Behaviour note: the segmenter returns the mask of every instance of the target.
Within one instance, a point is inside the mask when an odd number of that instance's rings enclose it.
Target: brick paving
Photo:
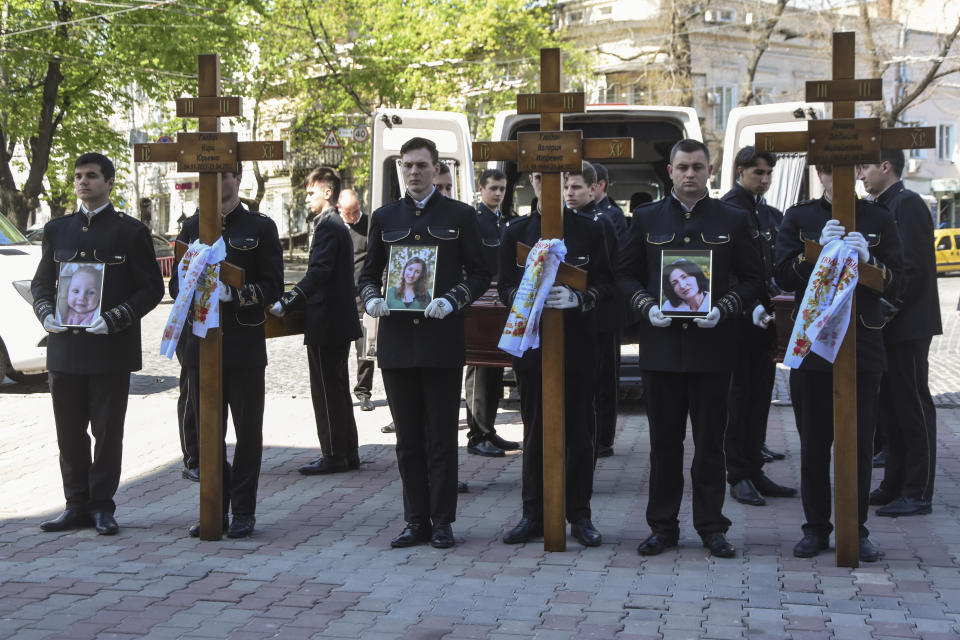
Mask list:
[[[375,390],[376,410],[358,414],[363,465],[358,472],[320,478],[299,476],[294,469],[318,453],[301,346],[295,338],[271,341],[264,457],[255,536],[243,541],[200,542],[184,535],[196,516],[198,486],[181,479],[174,405],[177,366],[146,354],[144,371],[136,375],[127,420],[123,479],[117,497],[120,534],[101,538],[92,529],[58,534],[39,533],[38,523],[61,510],[62,502],[50,401],[42,385],[0,385],[4,418],[0,433],[0,638],[425,638],[840,638],[958,638],[960,632],[960,379],[957,363],[960,326],[954,312],[960,279],[941,279],[946,335],[935,340],[930,373],[938,404],[939,456],[933,514],[924,517],[868,520],[872,539],[887,553],[883,561],[853,570],[835,567],[831,553],[803,561],[791,555],[803,521],[799,499],[772,499],[767,507],[747,507],[728,499],[724,512],[734,522],[729,535],[739,551],[733,560],[712,560],[701,546],[691,524],[689,482],[682,509],[680,548],[643,559],[634,550],[648,532],[645,520],[649,447],[643,404],[629,402],[623,407],[614,457],[599,461],[593,519],[605,536],[602,547],[587,550],[571,539],[565,553],[544,553],[541,542],[507,547],[499,537],[519,516],[520,457],[482,458],[461,452],[460,476],[472,486],[460,499],[454,549],[389,549],[389,540],[402,526],[400,485],[390,436],[378,430],[391,420],[380,385]],[[799,446],[790,406],[777,397],[771,412],[768,442],[789,457],[766,468],[773,480],[799,485]],[[499,430],[517,440],[522,430],[515,401],[501,408]],[[164,305],[147,320],[155,326],[170,307]]]

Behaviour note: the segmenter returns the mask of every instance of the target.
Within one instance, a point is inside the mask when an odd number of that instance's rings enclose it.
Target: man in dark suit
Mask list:
[[[739,151],[735,159],[737,182],[720,200],[747,211],[752,236],[758,245],[763,265],[763,286],[754,300],[745,300],[742,311],[737,321],[737,362],[732,376],[728,412],[728,421],[724,445],[730,496],[744,504],[756,506],[766,505],[765,497],[788,497],[796,495],[796,489],[778,485],[763,473],[764,456],[762,451],[765,440],[770,403],[775,379],[776,327],[770,321],[773,311],[772,297],[780,292],[773,283],[773,268],[777,234],[783,213],[764,202],[763,196],[769,188],[776,159],[773,154],[758,151],[752,146],[746,146]]]
[[[455,520],[457,496],[457,431],[463,368],[465,361],[464,309],[487,290],[491,275],[484,260],[475,211],[467,205],[443,196],[433,186],[439,160],[435,143],[415,136],[401,146],[401,173],[407,191],[403,199],[382,206],[371,217],[367,256],[358,286],[368,314],[380,318],[377,351],[378,360],[396,430],[398,466],[403,485],[405,529],[390,542],[392,547],[407,547],[429,541],[435,548],[449,548],[455,544],[451,523]],[[412,257],[420,261],[418,277],[434,281],[425,308],[419,298],[407,301],[403,283],[418,270],[403,268]],[[392,274],[403,271],[399,288],[389,279],[384,293],[384,270],[389,266]],[[385,298],[395,298],[400,287],[398,306],[392,312]],[[427,263],[421,256],[435,255],[435,263]]]
[[[705,546],[716,557],[734,557],[735,549],[724,535],[731,522],[722,514],[725,486],[723,446],[730,378],[737,352],[736,322],[745,301],[755,300],[762,285],[762,264],[745,211],[709,197],[706,185],[712,169],[707,148],[701,142],[687,139],[677,142],[671,150],[668,173],[674,184],[670,194],[659,202],[643,205],[634,210],[628,243],[622,251],[618,271],[619,286],[630,307],[645,319],[639,324],[641,351],[640,357],[650,429],[650,483],[647,519],[653,533],[637,547],[640,555],[655,555],[678,544],[679,528],[678,516],[683,490],[683,443],[688,413],[691,421],[695,452],[691,473],[693,480],[693,523]],[[710,310],[702,317],[668,317],[661,311],[662,255],[666,250],[698,250],[711,251]]]
[[[120,483],[122,443],[131,372],[141,369],[140,319],[157,305],[163,296],[163,282],[148,228],[136,219],[114,209],[109,200],[115,177],[114,163],[100,153],[85,153],[74,162],[74,187],[82,205],[76,213],[50,221],[44,228],[42,257],[31,285],[35,314],[48,332],[47,365],[55,420],[66,509],[58,518],[40,524],[43,531],[63,531],[93,525],[100,535],[114,535],[118,530],[113,497]],[[62,267],[70,263],[93,263],[103,271],[97,317],[87,326],[64,326],[67,317],[57,314],[58,282]],[[94,452],[91,460],[88,425],[95,441]]]
[[[283,285],[282,251],[275,223],[264,214],[249,211],[240,203],[239,192],[242,168],[239,164],[237,173],[223,172],[221,179],[221,208],[222,234],[226,247],[226,261],[244,269],[246,284],[240,289],[220,283],[218,291],[222,337],[223,432],[226,436],[228,408],[232,416],[237,441],[232,464],[227,461],[225,442],[223,448],[223,475],[224,527],[231,538],[247,538],[254,532],[256,499],[262,453],[262,435],[267,357],[264,330],[266,310],[280,297]],[[192,309],[179,340],[184,341],[183,361],[189,369],[190,386],[199,390],[199,339],[192,334]],[[199,214],[184,221],[178,240],[188,244],[199,238]],[[170,293],[175,299],[179,291],[178,277],[170,279]],[[199,524],[189,528],[189,536],[199,537]],[[232,510],[233,518],[228,524],[227,513]],[[179,261],[174,270],[175,275],[179,270]]]
[[[904,166],[903,150],[885,150],[880,163],[860,165],[859,178],[874,201],[888,209],[895,219],[903,248],[903,276],[898,298],[887,299],[896,312],[882,330],[888,365],[881,381],[879,427],[883,433],[887,452],[883,482],[870,496],[870,504],[884,505],[876,511],[877,515],[892,517],[931,513],[936,461],[936,414],[928,383],[928,357],[932,336],[942,334],[933,233],[933,221],[928,207],[917,194],[905,188],[900,179]]]
[[[339,196],[340,178],[335,170],[328,168],[313,169],[306,179],[306,205],[316,214],[308,268],[305,275],[291,291],[284,293],[270,309],[272,315],[283,316],[289,310],[306,307],[306,318],[304,340],[307,350],[312,400],[322,456],[298,469],[301,474],[310,475],[337,473],[359,468],[358,437],[350,396],[348,364],[349,344],[362,335],[359,319],[355,311],[355,283],[353,275],[353,248],[349,232],[335,204]]]
[[[774,271],[776,282],[783,290],[795,292],[794,320],[803,301],[804,292],[815,265],[805,257],[805,239],[816,240],[824,246],[835,239],[841,239],[857,251],[860,264],[869,264],[884,270],[884,295],[895,295],[901,278],[902,250],[893,217],[880,206],[859,199],[856,204],[856,229],[848,233],[832,215],[833,180],[832,167],[818,167],[817,172],[825,191],[822,198],[801,203],[786,211],[778,236]],[[792,550],[796,557],[812,557],[827,549],[833,527],[830,521],[831,513],[830,459],[833,440],[833,372],[831,363],[811,352],[790,375],[791,396],[801,444],[801,496],[804,514],[803,537]],[[883,320],[879,293],[859,284],[856,293],[857,441],[859,557],[862,562],[875,562],[884,555],[869,539],[869,532],[865,526],[872,465],[873,432],[877,415],[879,383],[886,361],[881,331]]]
[[[356,192],[350,188],[341,190],[337,203],[341,217],[347,226],[353,245],[354,281],[358,282],[367,251],[367,236],[370,217],[362,211],[360,200]],[[371,399],[375,365],[375,361],[363,355],[364,341],[362,336],[355,341],[357,373],[357,380],[352,392],[358,399],[361,411],[371,411],[375,408]],[[362,320],[364,311],[362,301],[358,294],[355,298],[358,315],[358,319]]]

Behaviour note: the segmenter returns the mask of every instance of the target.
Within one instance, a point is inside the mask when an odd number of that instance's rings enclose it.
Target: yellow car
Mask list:
[[[945,228],[934,230],[934,238],[936,258],[937,272],[941,273],[960,270],[960,228]]]

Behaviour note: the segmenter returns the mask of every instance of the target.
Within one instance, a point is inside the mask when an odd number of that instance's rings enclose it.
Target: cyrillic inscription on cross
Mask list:
[[[756,135],[756,147],[769,152],[806,152],[810,164],[833,167],[833,215],[846,230],[855,230],[855,165],[863,163],[879,163],[882,149],[934,148],[936,131],[931,127],[883,129],[878,118],[855,119],[855,101],[882,101],[882,79],[855,79],[855,34],[850,32],[833,33],[833,80],[806,82],[806,100],[833,102],[833,119],[809,121],[808,132],[761,133]],[[856,323],[851,321],[833,368],[834,425],[835,533],[837,566],[854,567],[859,565],[856,411]],[[883,290],[883,272],[870,264],[860,264],[858,282],[879,292]],[[818,259],[821,246],[809,239],[806,243],[806,258],[812,262]],[[856,301],[850,315],[856,319]]]
[[[628,159],[633,157],[633,138],[583,139],[582,131],[562,131],[562,114],[584,112],[584,93],[561,93],[560,49],[541,49],[541,94],[517,94],[517,112],[523,114],[540,114],[541,131],[519,133],[516,141],[492,142],[474,142],[472,148],[474,161],[516,161],[520,172],[542,172],[541,211],[541,233],[543,238],[563,238],[563,210],[561,196],[561,173],[569,171],[580,172],[583,159]],[[544,516],[544,549],[550,551],[565,551],[564,393],[563,314],[560,310],[544,309],[541,321],[543,398]],[[586,272],[562,263],[556,280],[580,291],[586,291]],[[518,259],[524,262],[531,247],[519,245]]]
[[[135,144],[134,156],[135,162],[177,162],[179,172],[199,172],[199,240],[206,244],[213,244],[221,235],[220,202],[221,172],[236,172],[237,162],[283,160],[285,144],[281,141],[238,142],[236,132],[220,133],[219,117],[236,117],[241,115],[241,98],[220,96],[220,63],[217,54],[203,54],[198,59],[198,97],[176,99],[177,117],[198,117],[198,132],[180,133],[175,144]],[[200,538],[204,540],[219,540],[222,536],[222,413],[221,330],[217,328],[200,341],[200,387],[198,391],[200,454]],[[221,264],[220,279],[236,288],[244,286],[244,270],[225,262]]]

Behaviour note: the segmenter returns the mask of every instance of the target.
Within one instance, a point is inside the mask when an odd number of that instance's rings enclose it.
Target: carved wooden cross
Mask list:
[[[563,238],[562,172],[581,172],[583,159],[627,159],[633,157],[633,138],[584,139],[581,131],[562,131],[562,114],[584,112],[584,93],[561,93],[560,49],[541,49],[541,94],[517,94],[517,111],[521,114],[540,114],[541,131],[518,133],[518,141],[474,142],[472,149],[474,162],[517,160],[519,172],[539,172],[543,175],[540,201],[542,238]],[[550,551],[565,551],[564,392],[563,312],[545,308],[541,318],[543,458],[544,549]],[[586,272],[561,262],[556,281],[581,291],[586,291]],[[531,248],[521,244],[518,248],[518,259],[524,262]]]
[[[135,162],[177,162],[179,172],[199,172],[199,241],[210,246],[221,237],[221,172],[236,172],[239,161],[283,160],[285,144],[281,141],[238,142],[237,132],[221,133],[219,118],[241,116],[241,98],[220,96],[220,62],[217,54],[203,54],[198,57],[198,98],[177,98],[176,103],[177,117],[198,117],[198,132],[179,133],[175,144],[166,143],[135,144]],[[200,381],[196,400],[199,408],[200,486],[200,538],[204,540],[219,540],[222,536],[223,503],[222,468],[222,373],[221,358],[222,336],[220,327],[208,331],[206,337],[200,341]],[[219,279],[236,288],[244,287],[244,270],[223,261]]]
[[[882,101],[882,78],[855,79],[855,32],[833,33],[833,80],[806,82],[806,100],[833,102],[833,119],[808,121],[808,132],[763,133],[756,136],[756,148],[771,152],[807,152],[810,164],[833,167],[833,215],[848,232],[855,230],[855,165],[863,163],[879,163],[882,149],[929,148],[935,147],[935,130],[931,127],[883,129],[878,118],[855,119],[855,101]],[[836,565],[856,568],[859,562],[858,543],[858,516],[856,376],[856,323],[851,321],[833,367],[835,533]],[[881,269],[862,263],[859,268],[859,283],[882,293],[883,277]],[[818,242],[807,240],[805,256],[810,262],[818,259],[821,248]],[[854,299],[850,317],[856,318],[856,303]]]

